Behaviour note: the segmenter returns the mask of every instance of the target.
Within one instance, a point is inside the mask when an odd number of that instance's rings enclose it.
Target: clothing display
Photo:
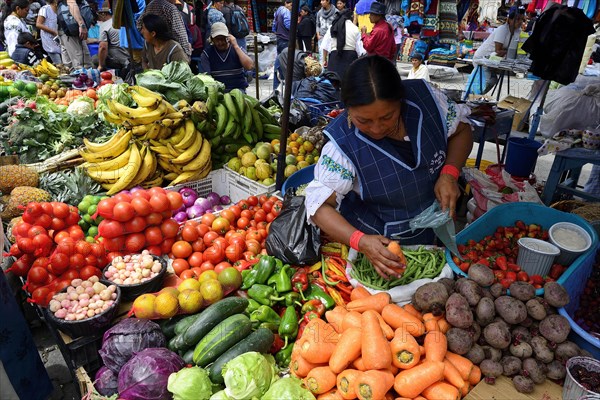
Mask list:
[[[405,19],[406,24],[408,25],[412,22],[416,22],[420,25],[423,25],[423,21],[425,14],[429,7],[431,0],[403,0],[403,8],[406,12]]]
[[[439,11],[439,42],[447,44],[457,44],[458,40],[457,32],[458,30],[457,7],[455,0],[440,0]]]
[[[421,34],[422,37],[434,37],[438,35],[439,23],[439,0],[432,0],[424,16]]]

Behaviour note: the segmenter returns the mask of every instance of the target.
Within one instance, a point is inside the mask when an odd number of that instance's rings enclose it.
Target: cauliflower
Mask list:
[[[81,96],[73,101],[68,107],[66,111],[68,113],[75,116],[86,116],[94,114],[95,111],[94,106],[94,101],[90,98],[85,96]]]

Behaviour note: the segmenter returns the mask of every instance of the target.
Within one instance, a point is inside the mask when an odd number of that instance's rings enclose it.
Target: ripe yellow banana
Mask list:
[[[171,136],[172,134],[172,129],[161,124],[160,132],[159,133],[157,139],[162,140],[163,140]]]
[[[156,170],[157,166],[157,161],[155,157],[153,152],[147,146],[143,146],[143,158],[141,166],[133,182],[132,181],[132,186],[139,185],[154,174]]]
[[[88,162],[98,162],[103,161],[114,158],[118,155],[124,152],[129,146],[129,142],[131,139],[131,131],[126,131],[126,133],[121,137],[118,140],[112,147],[98,151],[80,150],[80,154],[83,159]]]
[[[129,187],[131,183],[135,178],[141,166],[142,161],[141,157],[140,152],[135,142],[132,146],[132,149],[130,159],[128,163],[129,168],[126,173],[119,177],[118,181],[108,190],[107,195],[111,196],[116,193]]]
[[[131,153],[134,147],[137,148],[135,144],[132,143],[129,150],[129,158],[124,166],[113,170],[86,169],[87,175],[94,180],[98,182],[107,183],[113,183],[117,182],[120,178],[133,168],[135,168],[135,165],[130,164],[131,160]]]
[[[148,179],[141,183],[142,187],[147,188],[155,187],[160,186],[162,185],[164,178],[164,176],[162,172],[158,171],[155,174]]]
[[[143,94],[140,86],[130,86],[128,92],[132,97],[136,104],[140,107],[145,107],[152,110],[159,106],[159,104],[163,101],[162,97],[158,94],[151,91],[147,89],[143,88],[144,93]]]
[[[115,114],[108,110],[103,111],[104,120],[106,121],[113,124],[118,125],[122,125],[124,120],[119,116]]]
[[[132,127],[132,134],[136,136],[141,136],[147,133],[149,129],[150,125],[139,125]]]
[[[160,155],[170,155],[170,153],[169,149],[165,146],[157,146],[151,145],[150,148],[153,152],[157,153]]]
[[[149,125],[140,125],[148,127],[146,133],[140,137],[141,140],[145,140],[156,139],[160,133],[161,125],[157,122],[155,122]]]
[[[96,143],[91,141],[86,138],[83,138],[83,142],[87,150],[91,152],[99,152],[107,150],[111,148],[124,136],[129,133],[124,129],[119,129],[108,141],[101,143]]]
[[[209,141],[203,138],[203,143],[201,149],[198,153],[195,158],[182,167],[182,171],[196,171],[200,170],[204,168],[206,164],[211,162],[211,147]]]
[[[173,172],[167,173],[169,174],[164,175],[164,178],[169,181],[174,181],[180,174]]]
[[[177,157],[183,153],[183,151],[180,151],[176,149],[169,143],[166,144],[166,145],[169,150],[170,154],[174,157],[176,158]]]
[[[114,170],[118,169],[126,165],[128,161],[130,156],[131,149],[129,146],[124,152],[115,158],[110,160],[103,161],[95,163],[87,163],[81,164],[83,168],[89,171]]]
[[[166,127],[171,128],[177,127],[183,121],[183,117],[181,118],[174,119],[168,118],[169,117],[167,116],[171,114],[168,114],[161,120],[161,124]]]
[[[166,141],[174,145],[182,141],[186,134],[185,127],[186,126],[179,126],[174,132]]]
[[[184,128],[185,134],[184,138],[180,141],[173,144],[173,145],[177,150],[184,151],[192,145],[196,139],[196,135],[202,136],[200,132],[196,130],[193,121],[190,119],[186,120]]]
[[[172,160],[172,163],[177,164],[186,164],[192,160],[198,153],[201,149],[203,143],[203,139],[201,135],[195,135],[194,142],[190,146],[190,147],[180,154],[176,158]]]
[[[140,125],[147,125],[163,118],[168,113],[167,106],[167,102],[160,103],[157,108],[151,110],[145,107],[131,108],[112,100],[108,100],[107,104],[111,112],[115,114],[133,126]]]

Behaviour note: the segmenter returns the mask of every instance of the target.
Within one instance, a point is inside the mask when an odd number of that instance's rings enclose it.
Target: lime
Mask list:
[[[95,243],[95,241],[94,237],[88,236],[86,238],[85,236],[85,241],[89,243]]]
[[[88,236],[94,237],[98,235],[98,227],[96,226],[90,226],[88,230],[87,231]]]
[[[86,213],[89,207],[90,207],[90,203],[84,200],[78,204],[78,210],[82,213]]]
[[[90,225],[91,225],[93,221],[92,217],[88,214],[84,214],[86,215],[83,215],[82,219]]]
[[[242,283],[242,276],[240,272],[236,269],[232,267],[228,267],[221,271],[218,276],[218,280],[222,285],[222,286],[228,290],[230,289],[235,290],[239,289]]]
[[[96,213],[97,207],[97,205],[95,204],[93,204],[88,207],[87,212],[88,215],[92,216]]]
[[[26,84],[24,90],[28,93],[32,95],[33,95],[37,94],[37,86],[35,83],[31,82]]]
[[[21,91],[25,90],[26,84],[24,81],[20,80],[16,80],[13,84],[13,86],[16,90]]]
[[[91,203],[94,204],[98,204],[102,198],[101,196],[92,196],[92,198]]]
[[[92,204],[93,202],[93,198],[96,196],[90,195],[85,195],[82,200],[82,202],[89,203],[87,204]]]
[[[13,86],[12,86],[8,88],[9,92],[9,97],[17,97],[21,95],[20,91]]]
[[[45,83],[46,82],[49,80],[49,76],[47,74],[43,74],[39,76],[40,81]]]
[[[84,231],[88,230],[90,226],[91,225],[82,219],[81,218],[78,222],[78,224],[82,229]]]

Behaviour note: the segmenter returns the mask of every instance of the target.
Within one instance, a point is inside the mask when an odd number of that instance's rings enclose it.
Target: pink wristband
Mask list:
[[[350,238],[350,239],[349,243],[351,248],[357,251],[359,251],[358,245],[360,240],[364,235],[364,233],[358,230],[357,230],[355,231],[354,231]]]
[[[452,176],[453,177],[457,180],[458,180],[460,173],[459,169],[456,167],[452,165],[448,164],[445,164],[441,170],[440,174],[447,174]]]

